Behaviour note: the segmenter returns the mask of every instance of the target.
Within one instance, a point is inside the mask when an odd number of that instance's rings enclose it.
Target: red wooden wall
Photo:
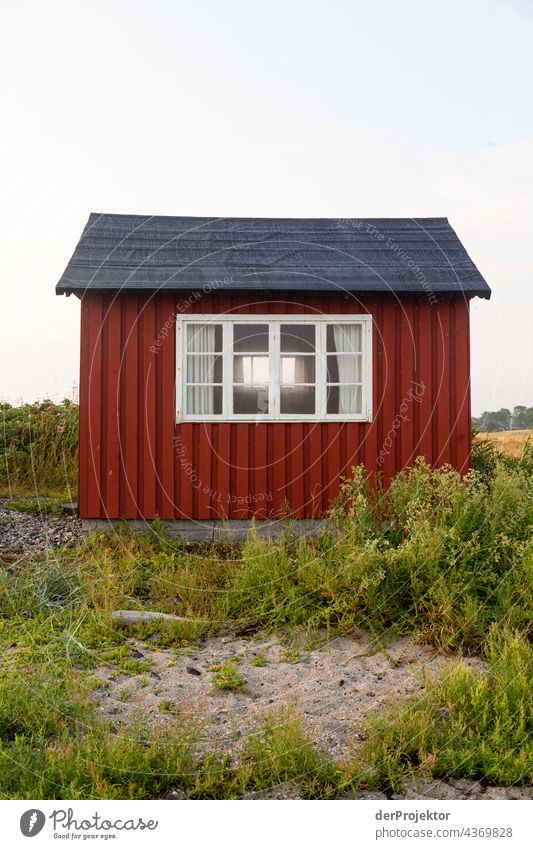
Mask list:
[[[415,297],[322,295],[215,294],[173,293],[149,294],[128,292],[120,295],[88,293],[81,303],[80,439],[79,510],[81,518],[251,518],[290,514],[295,517],[315,517],[323,513],[337,492],[341,476],[349,474],[352,465],[364,464],[370,474],[382,470],[386,483],[396,471],[411,464],[417,455],[424,455],[434,465],[452,464],[464,473],[470,463],[469,303],[460,297],[442,298],[433,304],[425,295]],[[176,312],[213,313],[230,311],[246,313],[370,313],[373,317],[373,397],[374,419],[372,423],[175,423],[175,344],[174,319]]]

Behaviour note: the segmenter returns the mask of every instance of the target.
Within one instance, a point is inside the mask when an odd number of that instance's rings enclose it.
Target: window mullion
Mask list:
[[[279,323],[275,322],[269,322],[269,347],[270,351],[269,358],[269,373],[270,379],[269,404],[270,418],[275,419],[279,419],[280,377],[280,373],[279,352],[280,348],[279,335]]]
[[[223,418],[227,420],[232,417],[232,412],[233,406],[232,402],[233,388],[233,358],[232,335],[233,326],[230,322],[226,321],[222,323],[223,333],[223,342],[222,346],[223,350]]]
[[[316,391],[317,413],[318,418],[322,420],[326,418],[327,376],[326,342],[327,335],[326,332],[327,326],[326,322],[317,322],[316,329],[316,373],[317,387]]]

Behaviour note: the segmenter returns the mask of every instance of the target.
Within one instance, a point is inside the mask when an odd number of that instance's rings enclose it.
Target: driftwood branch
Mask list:
[[[160,612],[150,611],[120,610],[112,612],[111,617],[117,624],[128,625],[142,623],[156,620],[171,621],[194,622],[194,620],[188,618]]]

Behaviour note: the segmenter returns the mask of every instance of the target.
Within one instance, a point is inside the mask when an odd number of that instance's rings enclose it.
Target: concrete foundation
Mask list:
[[[331,524],[325,519],[294,520],[281,519],[253,521],[249,520],[171,520],[162,522],[165,532],[173,538],[180,539],[187,543],[208,542],[242,542],[254,526],[259,537],[275,539],[288,532],[294,533],[297,537],[308,536],[316,536],[320,531],[328,528]],[[108,531],[117,525],[129,527],[141,532],[146,532],[150,527],[150,523],[143,520],[82,519],[82,529],[84,534]]]

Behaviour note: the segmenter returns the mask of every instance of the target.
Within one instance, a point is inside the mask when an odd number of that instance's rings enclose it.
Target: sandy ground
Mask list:
[[[147,643],[130,642],[132,657],[150,662],[152,671],[136,675],[120,674],[111,667],[100,667],[93,673],[102,683],[92,694],[105,716],[117,723],[129,723],[140,713],[154,728],[175,720],[160,707],[170,707],[178,716],[195,721],[201,728],[200,748],[224,750],[237,762],[242,742],[265,715],[278,716],[284,708],[292,708],[302,719],[311,741],[335,760],[341,760],[363,741],[362,724],[370,712],[382,712],[391,701],[397,704],[424,693],[426,680],[444,674],[460,661],[480,671],[485,666],[479,658],[461,660],[438,655],[433,648],[404,639],[394,640],[382,651],[366,634],[354,639],[340,637],[327,642],[322,634],[311,644],[302,640],[297,655],[276,637],[257,639],[222,637],[209,640],[189,653],[178,654],[175,650],[147,648]],[[491,787],[476,781],[449,778],[444,780],[409,781],[400,792],[388,797],[392,799],[533,799],[533,787]],[[231,658],[237,660],[235,667],[246,683],[246,693],[214,689],[211,666],[223,663]],[[244,795],[244,799],[301,799],[300,788],[288,781],[264,791]],[[386,799],[383,793],[363,792],[346,798]],[[185,794],[175,789],[166,798],[179,800]],[[268,662],[263,666],[254,666],[253,659],[260,656]]]
[[[209,640],[190,654],[177,655],[174,650],[150,650],[143,644],[131,643],[132,655],[152,663],[152,671],[143,675],[117,675],[111,667],[99,668],[93,674],[104,683],[95,692],[94,697],[106,715],[118,721],[128,721],[139,711],[153,723],[164,723],[171,720],[159,707],[170,701],[179,715],[201,721],[205,743],[218,746],[231,753],[238,753],[238,741],[253,729],[265,714],[278,714],[284,707],[292,707],[301,717],[312,741],[336,760],[349,754],[351,745],[357,744],[363,720],[371,711],[382,711],[390,701],[404,701],[414,695],[424,693],[424,675],[436,676],[456,661],[437,655],[433,649],[405,639],[393,641],[385,651],[380,650],[366,634],[355,640],[342,637],[322,644],[302,646],[296,655],[275,637],[257,640],[222,637]],[[214,689],[210,667],[222,663],[230,658],[238,658],[236,669],[246,683],[247,693]],[[268,662],[263,666],[255,666],[251,661],[261,655]],[[470,659],[467,664],[480,668],[481,661]]]

